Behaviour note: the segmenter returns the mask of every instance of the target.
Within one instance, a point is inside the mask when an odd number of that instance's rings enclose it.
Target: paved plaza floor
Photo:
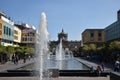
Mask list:
[[[26,60],[26,63],[23,62],[23,60],[21,60],[17,63],[19,64],[14,64],[13,62],[9,61],[4,64],[0,64],[0,72],[3,72],[7,70],[12,70],[17,69],[23,66],[30,64],[34,62],[34,60],[30,59],[32,60]]]
[[[109,76],[107,77],[65,77],[53,78],[47,80],[110,80]],[[0,80],[40,80],[36,77],[0,77]]]
[[[110,80],[110,79],[109,75],[108,77],[64,77],[52,78],[48,80]],[[20,61],[18,65],[17,65],[12,62],[7,62],[6,64],[2,64],[2,66],[0,63],[0,72],[7,70],[14,69],[25,65],[35,62],[33,60],[31,60],[29,61],[25,62],[27,63],[23,63],[23,61]],[[32,77],[26,76],[28,77],[0,77],[0,80],[40,80],[36,77]],[[77,60],[89,66],[89,67],[92,66],[94,67],[94,70],[98,64],[99,65],[100,64],[92,63],[92,62],[81,59],[76,58],[76,60]],[[105,67],[106,72],[107,71],[112,70],[109,68]]]
[[[88,66],[89,67],[93,67],[96,71],[97,66],[99,65],[101,65],[93,62],[92,62],[79,58],[75,58],[75,59],[84,64]],[[110,68],[104,66],[104,70],[107,71],[114,71],[112,70],[114,69]]]

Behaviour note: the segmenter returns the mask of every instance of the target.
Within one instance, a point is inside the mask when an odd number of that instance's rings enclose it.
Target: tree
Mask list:
[[[84,45],[82,48],[82,51],[83,55],[88,55],[89,50],[89,46],[88,45]]]
[[[89,50],[93,52],[97,51],[95,50],[97,49],[95,44],[90,44],[89,46]]]
[[[2,55],[3,50],[3,46],[1,44],[0,46],[0,62],[3,63],[3,53]]]
[[[0,61],[2,64],[6,62],[7,60],[7,51],[5,46],[0,45]]]
[[[14,54],[15,52],[15,47],[11,46],[7,46],[6,49],[7,49],[7,53],[10,54]]]
[[[112,62],[113,62],[119,58],[120,56],[120,41],[113,41],[115,42],[111,42],[109,45],[109,50],[112,52],[108,54],[112,57],[109,58],[113,58],[109,60]]]
[[[33,48],[28,48],[28,46],[25,50],[26,53],[34,54],[35,53],[35,49]]]
[[[112,51],[119,50],[120,50],[120,42],[118,41],[113,41],[115,42],[111,42],[109,46],[109,49],[114,50]]]

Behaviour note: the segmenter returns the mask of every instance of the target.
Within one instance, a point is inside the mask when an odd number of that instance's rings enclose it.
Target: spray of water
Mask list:
[[[36,34],[36,52],[37,58],[36,67],[40,74],[40,76],[39,80],[48,80],[49,76],[47,75],[48,73],[48,67],[47,69],[48,63],[47,61],[49,52],[48,46],[49,40],[49,34],[47,30],[47,21],[45,13],[43,12],[41,15],[41,19],[39,28]]]
[[[64,50],[62,46],[62,39],[61,39],[59,44],[56,48],[56,60],[64,60],[65,58],[65,54]]]

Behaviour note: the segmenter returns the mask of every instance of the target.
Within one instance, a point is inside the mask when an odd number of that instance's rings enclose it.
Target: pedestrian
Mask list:
[[[15,55],[16,64],[18,64],[18,55]]]
[[[101,71],[102,71],[100,66],[98,65],[96,69],[98,77],[99,76],[100,76]]]
[[[26,63],[26,56],[24,56],[23,61],[23,63]]]
[[[118,60],[117,60],[116,59],[114,71],[117,71],[118,73],[120,66],[119,67],[120,63]]]
[[[104,71],[104,62],[101,62],[102,71]]]
[[[12,62],[14,62],[14,57],[15,57],[13,53],[12,58]]]
[[[30,62],[30,60],[31,56],[29,54],[28,58]]]

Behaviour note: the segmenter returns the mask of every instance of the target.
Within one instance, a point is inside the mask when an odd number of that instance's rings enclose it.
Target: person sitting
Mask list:
[[[98,77],[99,76],[100,76],[101,71],[102,71],[100,66],[98,65],[96,69]]]
[[[120,63],[118,60],[115,62],[115,66],[114,71],[117,71],[118,73],[120,66],[119,67]]]

